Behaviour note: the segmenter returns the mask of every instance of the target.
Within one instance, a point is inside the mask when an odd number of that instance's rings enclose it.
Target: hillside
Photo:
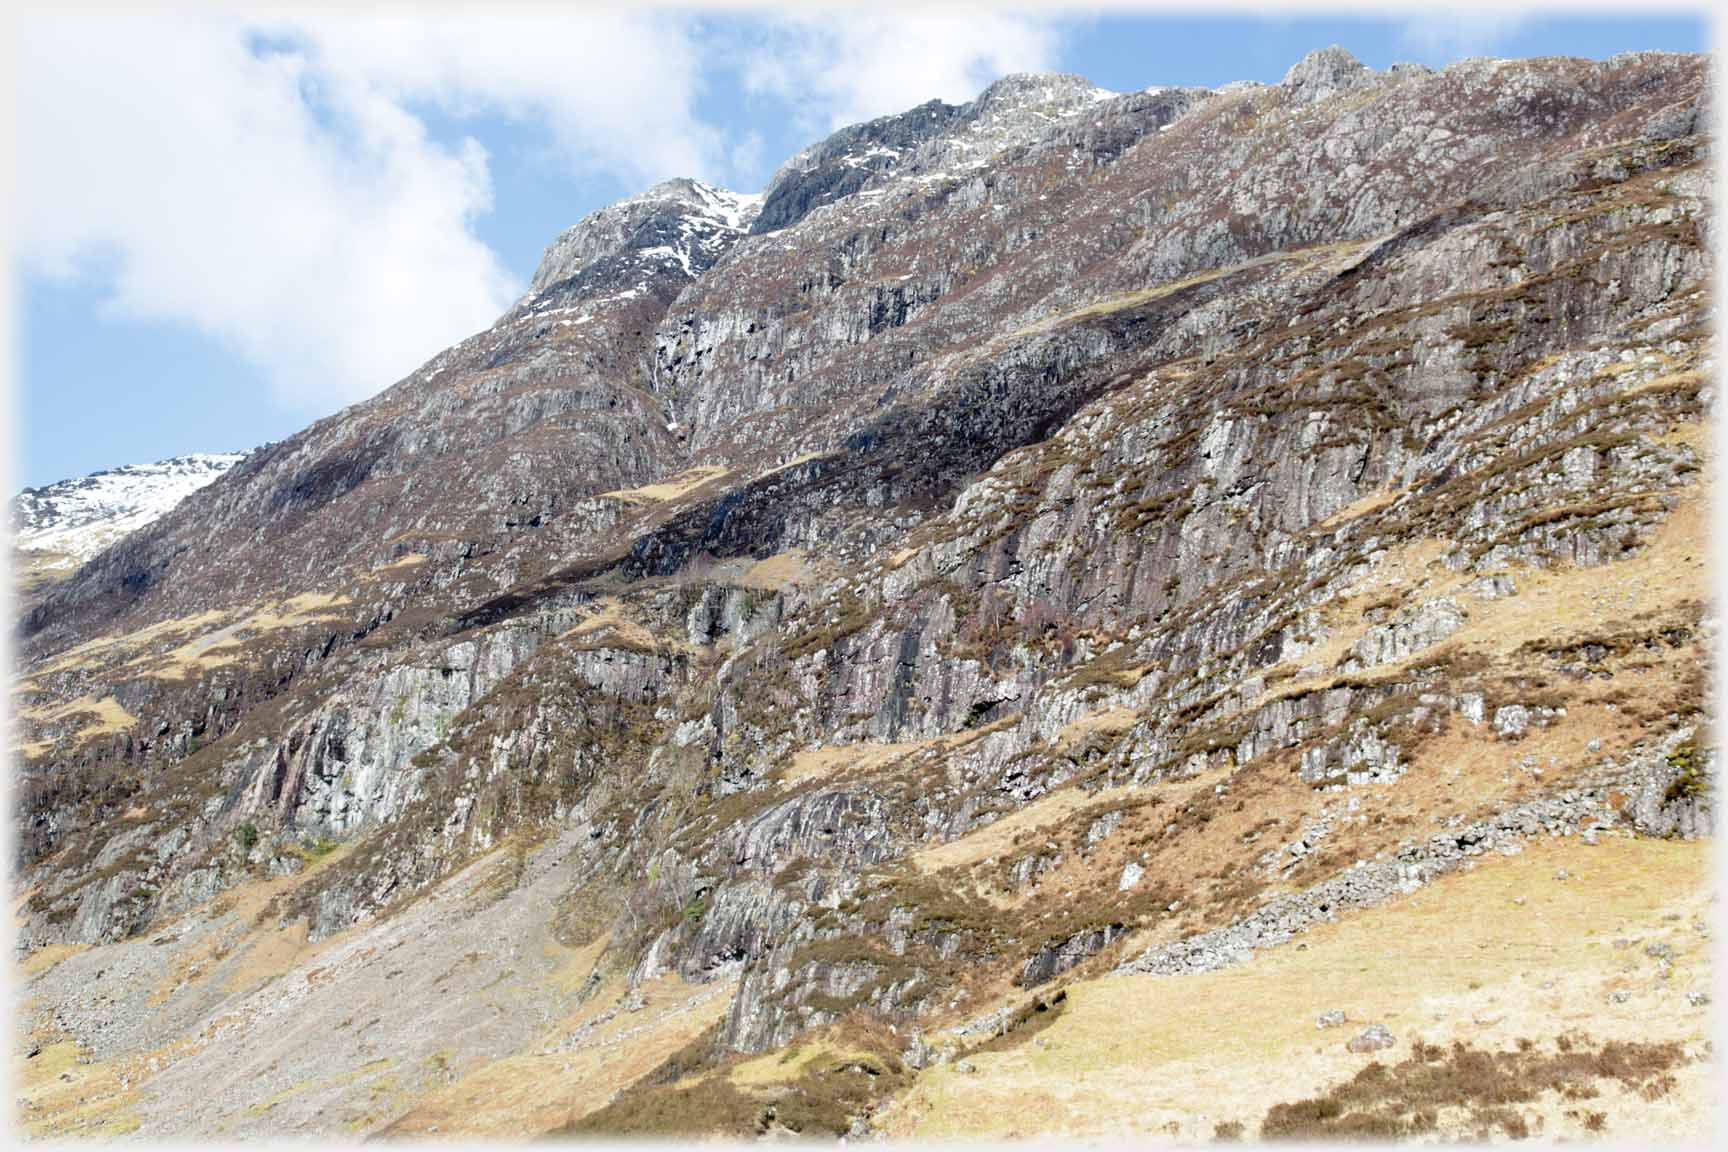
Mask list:
[[[1698,1139],[1713,1121],[1705,837],[1713,827],[1706,496],[1713,383],[1707,60],[1660,53],[1369,68],[1334,48],[1301,59],[1281,84],[1107,93],[1078,76],[1009,76],[962,107],[935,102],[842,131],[789,159],[758,198],[676,180],[592,214],[553,241],[527,295],[502,318],[373,398],[254,453],[26,604],[17,630],[19,1065],[28,1132],[191,1137],[708,1134],[1589,1136],[1651,1129]]]
[[[190,493],[208,484],[245,457],[243,453],[199,453],[142,465],[129,465],[22,491],[13,500],[11,509],[15,568],[24,591],[70,575],[77,567],[109,545],[166,514]]]

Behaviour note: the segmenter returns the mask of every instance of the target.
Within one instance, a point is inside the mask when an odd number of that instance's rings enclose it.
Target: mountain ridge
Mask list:
[[[112,1107],[148,1132],[488,1131],[938,1132],[1000,1081],[1047,1093],[1063,1074],[1038,1038],[1134,1069],[1133,1042],[1088,1016],[1121,980],[1156,1000],[1300,947],[1472,887],[1457,875],[1545,845],[1574,872],[1601,846],[1632,873],[1713,827],[1701,510],[1712,382],[1706,67],[1699,57],[1502,61],[1374,73],[1323,50],[1273,85],[1096,95],[1087,82],[1017,78],[990,102],[912,111],[832,134],[751,205],[681,184],[603,208],[557,238],[522,303],[379,395],[265,448],[47,593],[22,622],[21,949],[54,960],[33,983],[39,1026],[109,1063],[163,1051],[223,1019]],[[1578,1017],[1684,1049],[1683,1098],[1707,1072],[1685,983],[1641,973],[1636,993],[1676,1004],[1658,1023],[1600,1014],[1605,976],[1582,954],[1579,982],[1529,1018],[1543,1043]],[[1039,1125],[1121,1132],[1055,1095]],[[1284,1087],[1319,1096],[1341,1066],[1319,1060]],[[1268,1098],[1212,1118],[1277,1130]],[[1640,891],[1626,914],[1659,926],[1670,896]],[[1428,994],[1416,976],[1398,994],[1402,1037]],[[485,990],[507,980],[522,1012],[489,1014]],[[419,1075],[455,1035],[454,1079]],[[1444,1119],[1451,1133],[1512,1122],[1487,1112]],[[1482,969],[1495,995],[1523,995],[1516,971]],[[93,989],[120,1006],[97,1017],[76,999]],[[492,1092],[519,1102],[511,1118],[479,1109]],[[1651,930],[1703,965],[1680,927]],[[1171,1122],[1207,1138],[1198,1106]]]
[[[192,492],[211,482],[245,457],[246,453],[192,453],[141,465],[124,465],[36,487],[26,487],[13,497],[11,509],[12,546],[25,559],[28,580],[54,579],[70,572],[107,546],[165,514]]]

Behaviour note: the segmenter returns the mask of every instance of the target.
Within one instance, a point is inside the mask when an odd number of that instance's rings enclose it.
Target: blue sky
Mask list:
[[[1381,18],[1302,15],[1207,18],[1160,12],[1024,17],[919,10],[865,19],[659,12],[640,18],[536,15],[516,26],[475,18],[365,25],[341,18],[266,22],[214,15],[136,25],[74,17],[25,25],[22,36],[16,484],[40,484],[106,467],[188,452],[253,448],[389,385],[439,349],[485,326],[527,282],[547,241],[586,212],[662,177],[689,172],[743,191],[757,191],[784,158],[838,124],[909,107],[933,96],[962,101],[1000,73],[1034,67],[1076,72],[1119,92],[1156,84],[1215,86],[1238,78],[1274,82],[1306,51],[1339,42],[1374,68],[1409,59],[1438,66],[1468,54],[1605,56],[1630,49],[1709,50],[1709,27],[1700,15]]]

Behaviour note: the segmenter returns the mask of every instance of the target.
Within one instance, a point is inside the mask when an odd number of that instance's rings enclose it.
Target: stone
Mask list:
[[[1392,1033],[1382,1025],[1376,1024],[1367,1027],[1348,1042],[1348,1050],[1354,1053],[1367,1053],[1389,1049],[1397,1043]]]
[[[1517,595],[1517,589],[1513,576],[1501,573],[1480,577],[1471,583],[1470,591],[1479,598],[1489,600],[1504,598]]]
[[[1445,640],[1460,630],[1467,621],[1466,615],[1454,597],[1446,596],[1424,601],[1400,619],[1391,623],[1370,628],[1352,648],[1355,667],[1369,667],[1404,659],[1415,653]]]
[[[1123,812],[1116,811],[1105,814],[1092,822],[1088,829],[1086,837],[1088,845],[1094,845],[1109,837],[1119,826],[1123,817]]]
[[[1317,1028],[1324,1029],[1340,1026],[1347,1022],[1348,1017],[1345,1011],[1341,1009],[1333,1009],[1319,1014],[1316,1020]]]
[[[1301,103],[1316,103],[1337,94],[1361,87],[1372,82],[1372,72],[1347,50],[1336,44],[1308,54],[1287,72],[1280,85],[1290,91],[1293,99]]]
[[[1074,967],[1115,940],[1125,930],[1123,925],[1113,923],[1096,928],[1084,930],[1060,942],[1047,942],[1023,966],[1020,979],[1021,986],[1028,988],[1037,986]]]
[[[1500,707],[1494,713],[1493,726],[1497,734],[1502,737],[1513,737],[1522,736],[1528,728],[1530,717],[1529,709],[1522,705],[1513,704]]]
[[[1118,891],[1126,891],[1136,886],[1144,875],[1145,869],[1139,863],[1131,861],[1123,867],[1119,880]]]

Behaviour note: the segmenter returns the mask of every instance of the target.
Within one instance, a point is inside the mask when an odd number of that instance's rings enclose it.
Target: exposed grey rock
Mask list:
[[[966,1003],[934,976],[968,965],[1035,985],[1112,943],[1142,866],[1125,866],[1107,910],[1078,908],[1050,871],[1121,833],[1109,818],[1054,830],[962,874],[912,868],[906,855],[974,833],[1063,787],[1153,786],[1287,755],[1325,796],[1316,812],[1261,829],[1233,863],[1271,881],[1309,868],[1363,812],[1353,789],[1396,781],[1452,712],[1475,724],[1527,686],[1438,651],[1511,569],[1602,566],[1604,591],[1698,481],[1699,453],[1671,431],[1707,413],[1709,246],[1708,146],[1695,139],[1639,140],[1699,98],[1698,60],[1503,62],[1372,76],[1349,58],[1322,52],[1277,86],[1108,95],[1075,78],[1011,78],[937,124],[841,138],[773,189],[775,217],[719,209],[693,184],[594,217],[553,245],[536,292],[498,323],[371,400],[265,450],[29,608],[20,655],[37,683],[20,715],[111,694],[137,724],[86,743],[69,719],[27,720],[26,740],[49,750],[21,773],[20,867],[32,895],[20,945],[83,939],[143,957],[138,940],[258,871],[291,869],[292,844],[341,837],[351,853],[310,874],[287,908],[346,963],[378,943],[410,955],[399,921],[451,893],[471,860],[539,903],[484,922],[494,941],[531,938],[555,898],[600,921],[635,989],[672,971],[728,1002],[719,1046],[761,1051],[858,1007],[903,1027]],[[1712,759],[1679,753],[1677,714],[1610,765],[1517,764],[1533,800],[1471,824],[1438,798],[1438,833],[1285,892],[1231,924],[1134,957],[1123,967],[1159,973],[1214,969],[1541,835],[1706,831]],[[336,587],[350,598],[304,626],[245,639],[245,658],[179,678],[51,668],[71,647],[148,628]],[[448,1038],[466,1060],[519,1049],[530,1021],[445,1028],[440,993],[414,968],[416,998],[390,997],[405,1030]],[[973,883],[1093,927],[982,931],[944,898]],[[204,999],[141,1027],[132,1008],[106,1033],[62,979],[49,999],[92,1035],[141,1043],[214,1011]],[[515,846],[559,829],[573,835],[559,886],[514,877]],[[1383,565],[1428,538],[1448,544],[1429,572],[1470,590],[1437,600]],[[1620,667],[1599,644],[1548,653],[1547,694]],[[1604,600],[1601,628],[1694,662],[1693,623],[1648,636]],[[1382,597],[1342,666],[1320,658],[1362,589]],[[1521,730],[1566,719],[1528,694],[1494,715]],[[314,1092],[287,1114],[335,1117],[368,1086]],[[1255,795],[1235,777],[1192,798],[1200,815]],[[260,1070],[258,1097],[224,1090],[226,1117],[285,1087]],[[307,1005],[281,985],[268,995],[278,1023]],[[1190,836],[1188,813],[1165,812],[1146,827]],[[980,1004],[980,1035],[1011,1025]],[[851,749],[813,770],[800,753]],[[594,1036],[543,1041],[574,1053]],[[469,902],[440,909],[465,927]],[[1081,723],[1119,709],[1125,725]]]
[[[1023,966],[1019,981],[1022,987],[1029,988],[1037,986],[1072,968],[1107,946],[1124,932],[1124,926],[1120,924],[1109,924],[1096,928],[1084,930],[1064,940],[1045,943]]]
[[[1671,733],[1653,748],[1631,761],[1626,769],[1635,786],[1631,807],[1634,827],[1644,835],[1693,837],[1712,833],[1714,825],[1715,750],[1695,743],[1694,730],[1689,726]]]
[[[923,143],[951,129],[965,114],[964,108],[932,100],[908,111],[845,128],[792,157],[774,174],[764,191],[761,209],[750,226],[754,233],[772,232],[797,223],[816,208],[857,192],[878,172],[892,172]]]
[[[1523,705],[1511,704],[1496,709],[1493,722],[1496,733],[1502,737],[1515,737],[1523,735],[1529,726],[1530,710]]]
[[[1089,826],[1086,836],[1088,845],[1094,845],[1109,837],[1119,826],[1123,817],[1123,812],[1116,811],[1105,814],[1097,819]]]
[[[1373,82],[1371,71],[1344,48],[1334,45],[1310,53],[1291,68],[1281,82],[1281,86],[1289,90],[1293,100],[1302,103],[1315,103]]]
[[[1469,586],[1471,592],[1480,599],[1489,600],[1500,599],[1517,595],[1516,582],[1510,574],[1496,573],[1478,577]]]
[[[648,262],[669,267],[675,265],[687,276],[695,277],[712,265],[750,225],[758,206],[756,198],[742,196],[689,179],[679,178],[659,183],[641,194],[597,210],[560,235],[548,248],[528,288],[531,297],[596,270],[604,261],[621,265],[610,273],[620,290],[630,290],[636,283],[628,279],[628,264]]]
[[[1440,597],[1422,602],[1408,618],[1394,623],[1369,629],[1353,648],[1356,661],[1346,667],[1371,667],[1403,659],[1451,636],[1463,627],[1466,621],[1466,615],[1453,597]]]
[[[1396,1040],[1392,1033],[1383,1025],[1375,1024],[1368,1027],[1359,1033],[1349,1041],[1347,1047],[1352,1053],[1368,1053],[1395,1047]]]
[[[1409,842],[1390,858],[1361,863],[1302,892],[1276,897],[1234,924],[1151,949],[1119,965],[1116,971],[1171,975],[1212,970],[1247,960],[1256,950],[1285,943],[1317,923],[1333,920],[1344,911],[1373,905],[1414,890],[1488,852],[1518,850],[1521,839],[1538,834],[1571,834],[1583,820],[1609,818],[1605,800],[1607,785],[1524,804],[1418,844]]]

